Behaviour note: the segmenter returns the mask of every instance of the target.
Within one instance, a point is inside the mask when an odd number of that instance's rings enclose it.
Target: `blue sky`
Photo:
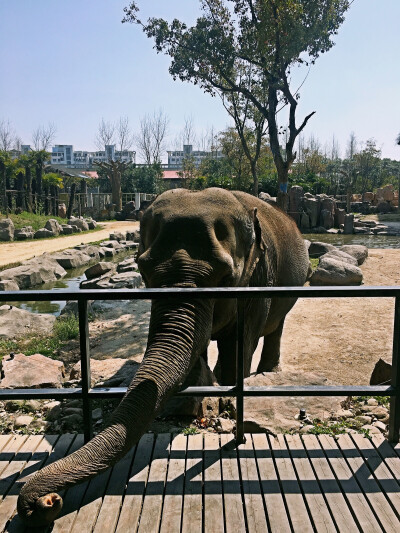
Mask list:
[[[57,125],[56,144],[74,144],[75,149],[95,149],[94,140],[100,119],[115,120],[122,116],[128,116],[133,129],[137,129],[141,116],[162,108],[170,117],[169,145],[173,148],[174,140],[184,124],[185,116],[192,116],[198,133],[212,126],[218,131],[229,125],[229,119],[219,100],[204,94],[197,86],[172,80],[168,72],[169,59],[153,51],[151,42],[136,26],[120,23],[127,0],[0,0],[0,119],[9,119],[24,143],[30,144],[33,129],[51,121]],[[343,153],[350,132],[354,131],[360,142],[375,138],[385,157],[400,159],[400,148],[393,142],[400,131],[400,71],[399,46],[400,0],[355,0],[336,39],[336,45],[313,66],[301,91],[299,117],[316,110],[305,131],[305,137],[314,134],[322,144],[329,143],[335,134]],[[198,0],[139,0],[143,18],[153,15],[193,22],[198,14]],[[296,72],[295,83],[302,78],[303,72]]]

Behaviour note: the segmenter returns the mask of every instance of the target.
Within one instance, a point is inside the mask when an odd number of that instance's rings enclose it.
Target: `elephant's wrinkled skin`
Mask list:
[[[308,255],[302,238],[292,220],[279,210],[246,193],[212,189],[196,192],[179,189],[169,191],[159,196],[146,211],[141,222],[141,240],[138,256],[138,263],[147,287],[286,286],[302,286],[306,280],[309,267]],[[235,300],[206,301],[186,299],[179,299],[153,301],[146,354],[127,392],[114,414],[110,426],[73,454],[44,468],[24,485],[18,501],[18,513],[29,525],[44,524],[52,521],[61,510],[62,500],[56,493],[68,486],[84,481],[115,463],[135,444],[168,399],[185,380],[189,381],[201,356],[205,357],[209,339],[217,339],[219,356],[215,371],[222,384],[233,384],[235,376],[234,346],[235,312]],[[258,371],[272,370],[278,365],[281,333],[285,316],[294,303],[294,299],[254,299],[245,301],[245,374],[249,374],[251,359],[259,338],[264,335],[264,345]]]

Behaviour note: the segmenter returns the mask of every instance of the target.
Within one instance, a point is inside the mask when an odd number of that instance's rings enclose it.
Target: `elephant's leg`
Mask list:
[[[233,330],[229,334],[217,340],[219,354],[217,363],[214,369],[214,373],[218,381],[222,385],[235,385],[236,381],[236,336]],[[258,343],[258,338],[252,341],[248,339],[248,337],[245,333],[244,348],[244,377],[248,377],[250,375],[250,371],[252,356]]]
[[[280,350],[281,338],[284,322],[283,318],[276,330],[269,334],[264,337],[263,350],[262,348],[261,358],[257,369],[257,373],[264,372],[276,371],[280,370],[279,359],[280,361]]]

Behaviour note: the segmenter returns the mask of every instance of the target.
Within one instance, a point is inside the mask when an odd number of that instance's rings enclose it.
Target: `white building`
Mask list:
[[[193,160],[196,168],[198,168],[203,160],[210,158],[214,158],[218,159],[223,157],[222,151],[193,151],[193,145],[183,145],[183,151],[167,151],[168,155],[168,168],[182,168],[184,159],[189,159]]]
[[[121,151],[116,150],[115,145],[106,145],[104,151],[89,152],[89,151],[73,151],[73,145],[56,145],[52,148],[51,157],[51,164],[56,165],[64,165],[73,168],[88,168],[94,166],[96,162],[103,162],[111,160],[116,160],[126,162],[131,162],[135,163],[136,152],[127,150]]]

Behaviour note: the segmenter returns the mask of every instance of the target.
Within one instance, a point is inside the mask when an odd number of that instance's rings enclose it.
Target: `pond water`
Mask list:
[[[315,243],[315,241],[328,243],[337,246],[341,246],[347,244],[352,244],[363,245],[369,248],[400,248],[400,236],[384,235],[367,235],[359,234],[355,235],[333,234],[303,234],[303,237]]]
[[[86,265],[76,269],[67,270],[67,275],[62,279],[37,286],[26,290],[30,290],[36,292],[43,290],[78,290],[81,282],[82,281],[87,279],[84,273],[90,266],[96,263],[96,259]],[[66,305],[66,301],[29,301],[27,302],[9,302],[14,306],[35,313],[49,313],[59,317],[62,310]],[[136,255],[136,250],[132,250],[123,251],[111,257],[103,259],[108,262],[118,263],[131,256]]]

